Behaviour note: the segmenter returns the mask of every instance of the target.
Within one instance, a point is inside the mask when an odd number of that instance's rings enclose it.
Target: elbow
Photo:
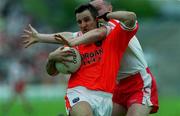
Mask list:
[[[135,24],[137,18],[135,13],[134,12],[130,12],[128,18],[129,16],[128,25],[126,26],[130,27],[133,27]]]
[[[130,12],[127,14],[127,18],[124,22],[125,26],[130,29],[131,29],[135,26],[136,20],[136,14],[134,12]]]

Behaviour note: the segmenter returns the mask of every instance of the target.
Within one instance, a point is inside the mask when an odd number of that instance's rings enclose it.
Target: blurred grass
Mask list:
[[[158,113],[151,115],[152,116],[180,116],[180,97],[178,96],[174,97],[160,97],[159,102],[160,107]]]
[[[60,100],[54,99],[56,100],[35,100],[31,101],[31,105],[33,106],[33,113],[30,115],[27,114],[24,110],[20,101],[16,102],[12,107],[10,110],[9,115],[6,116],[57,116],[58,114],[62,114],[66,115],[64,104],[64,99],[62,98],[58,99]],[[158,112],[158,113],[150,115],[153,116],[180,116],[180,109],[179,111],[180,105],[180,98],[178,97],[161,97],[159,102],[160,104],[160,108]],[[2,109],[1,110],[0,116],[4,116],[2,115]],[[1,108],[2,104],[2,102],[0,102]]]
[[[30,114],[27,112],[25,110],[20,100],[16,101],[11,108],[8,114],[9,115],[4,115],[7,116],[58,116],[60,114],[64,114],[65,116],[66,112],[65,110],[64,99],[62,98],[58,99],[60,100],[54,99],[56,100],[36,100],[30,101],[30,105],[31,105],[33,109],[32,108],[32,113]],[[0,107],[1,111],[0,116],[4,116],[2,112],[2,108],[4,103],[0,102]],[[4,113],[6,114],[8,113]]]

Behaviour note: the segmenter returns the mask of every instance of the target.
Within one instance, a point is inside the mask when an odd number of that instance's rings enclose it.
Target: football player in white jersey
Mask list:
[[[158,108],[158,99],[156,83],[155,79],[151,73],[147,63],[144,57],[143,51],[139,42],[136,36],[134,36],[131,40],[121,62],[121,66],[118,75],[117,80],[117,84],[114,91],[113,96],[113,111],[112,115],[115,116],[147,116],[151,113],[153,113],[157,112]],[[107,0],[91,0],[91,2],[90,3],[98,9],[100,15],[106,14],[108,12],[112,12],[112,7],[111,3],[106,1]],[[113,22],[109,21],[109,23],[113,24]],[[105,16],[101,17],[104,18]]]

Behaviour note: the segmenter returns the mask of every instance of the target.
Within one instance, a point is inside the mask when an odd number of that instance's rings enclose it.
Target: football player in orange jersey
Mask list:
[[[113,89],[115,85],[116,78],[119,67],[119,63],[126,48],[130,40],[136,32],[138,27],[136,23],[136,15],[132,12],[124,11],[120,11],[109,13],[104,17],[110,19],[114,18],[118,20],[125,20],[124,24],[119,21],[115,21],[116,25],[111,25],[103,26],[100,31],[98,28],[98,23],[96,19],[97,15],[96,11],[94,9],[89,3],[85,5],[81,5],[75,12],[77,21],[81,31],[74,34],[74,36],[84,38],[84,35],[95,30],[101,34],[98,37],[99,41],[94,43],[88,44],[82,44],[77,47],[82,57],[82,65],[77,72],[72,74],[68,84],[67,94],[65,98],[66,100],[66,107],[68,112],[70,112],[70,115],[111,115],[112,108],[112,104],[111,100]],[[61,55],[61,51],[57,51],[49,54],[49,59],[47,67],[48,72],[52,75],[57,73],[57,71],[53,70],[54,64],[55,59]],[[26,31],[30,35],[34,33]],[[28,44],[32,42],[27,41]],[[51,38],[55,36],[51,36]],[[28,38],[26,34],[27,39]],[[106,104],[106,106],[103,105]]]

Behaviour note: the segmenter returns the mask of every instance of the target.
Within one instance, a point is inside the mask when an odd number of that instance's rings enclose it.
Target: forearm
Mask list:
[[[37,37],[40,43],[60,43],[60,41],[58,41],[55,39],[55,35],[58,34],[59,34],[65,38],[70,39],[72,39],[73,33],[69,32],[61,32],[61,33],[47,34],[43,34],[39,33],[38,32]]]
[[[95,29],[90,31],[79,37],[75,38],[71,40],[71,46],[76,46],[82,44],[88,44],[93,43],[100,40],[104,39],[106,36],[106,28],[102,27],[102,28]]]
[[[136,21],[136,14],[134,12],[124,11],[114,11],[116,12],[111,12],[107,14],[107,18],[110,19],[116,19],[124,23],[127,27],[132,28],[134,25]]]

